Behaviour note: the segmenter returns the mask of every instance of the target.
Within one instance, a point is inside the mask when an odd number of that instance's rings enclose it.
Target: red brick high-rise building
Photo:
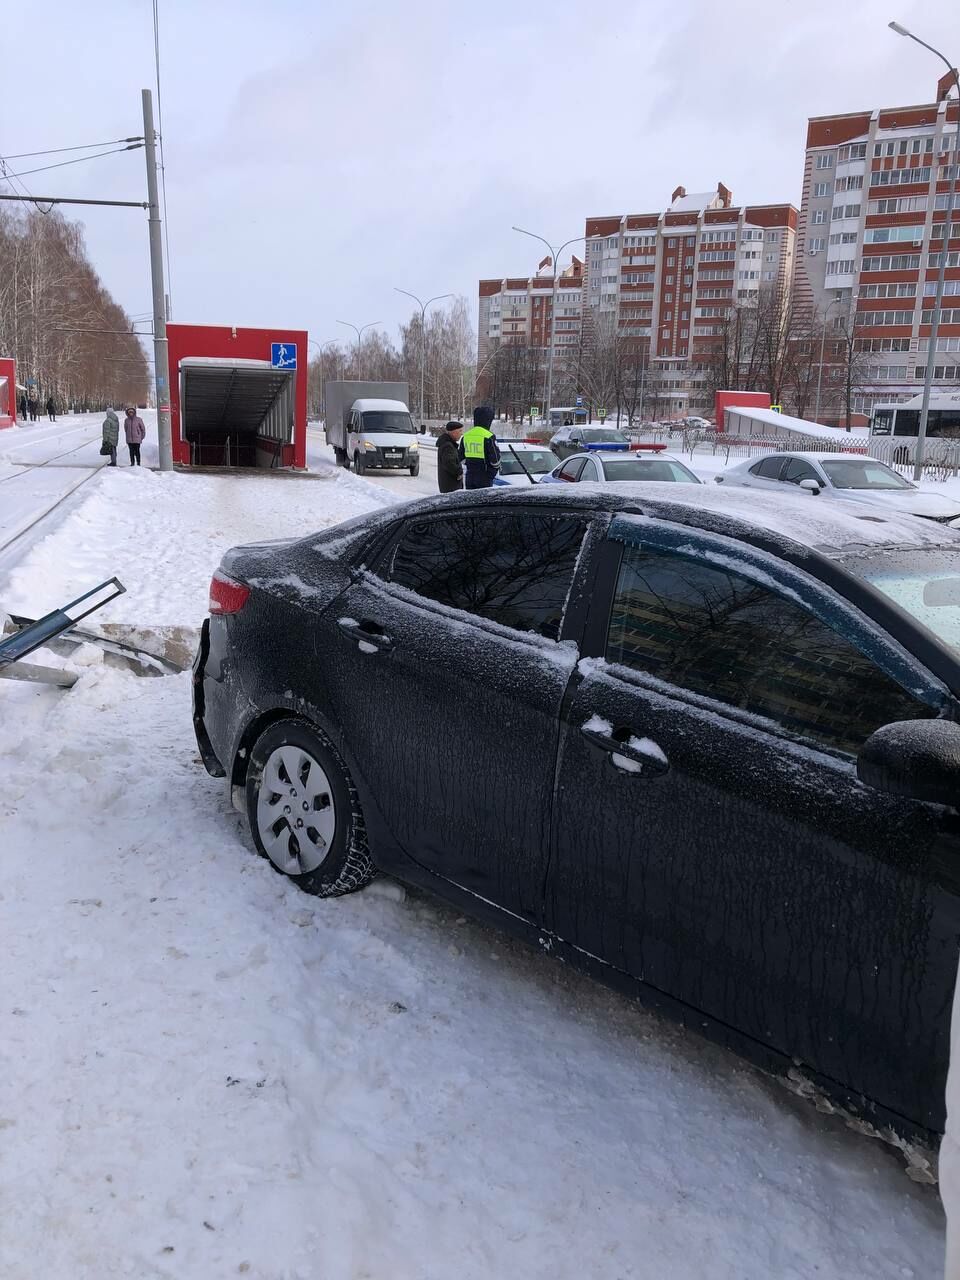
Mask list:
[[[909,398],[920,390],[928,358],[929,329],[940,256],[944,251],[944,220],[950,185],[957,175],[958,99],[947,97],[954,78],[946,74],[938,84],[935,103],[811,118],[808,125],[795,277],[795,301],[840,339],[847,332],[853,340],[855,366],[853,410],[869,415],[875,404]],[[960,199],[947,246],[946,290],[934,364],[936,389],[960,384]],[[836,416],[844,344],[828,339],[824,373],[824,415]]]

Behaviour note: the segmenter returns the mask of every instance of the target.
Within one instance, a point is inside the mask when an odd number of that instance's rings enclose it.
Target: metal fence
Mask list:
[[[960,475],[960,441],[956,441],[928,438],[925,442],[921,473],[923,479],[942,482]],[[912,477],[918,441],[916,437],[872,437],[869,450],[871,455],[901,473]]]
[[[812,437],[804,437],[798,442],[796,433],[779,434],[775,432],[765,436],[737,436],[722,432],[695,430],[684,431],[683,450],[692,457],[698,448],[709,449],[713,454],[722,456],[728,463],[730,459],[744,458],[770,452],[820,452],[862,454],[866,453],[866,446],[861,443],[838,443],[832,439]]]

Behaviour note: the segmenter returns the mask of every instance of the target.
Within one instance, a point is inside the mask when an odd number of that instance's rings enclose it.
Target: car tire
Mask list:
[[[335,457],[337,465],[343,467],[349,467],[349,460],[347,452],[343,449],[338,447],[335,450]]]
[[[412,477],[418,477],[420,470],[419,463],[409,467],[409,472]]]
[[[247,816],[255,847],[279,874],[285,875],[307,893],[322,897],[337,897],[363,888],[377,873],[370,855],[358,794],[344,762],[322,732],[302,718],[289,718],[270,725],[258,738],[251,749],[245,787]]]
[[[362,456],[358,451],[354,456],[354,470],[357,475],[364,475],[364,468]]]

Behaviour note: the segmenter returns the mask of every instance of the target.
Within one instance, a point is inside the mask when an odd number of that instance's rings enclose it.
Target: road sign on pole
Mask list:
[[[575,399],[575,407],[579,408],[583,406],[583,395],[577,395]]]
[[[607,415],[607,412],[605,408],[599,408],[597,412],[598,412],[598,417],[603,421]]]
[[[771,410],[778,413],[782,413],[782,404],[771,404]]]
[[[276,369],[293,370],[297,369],[297,349],[295,344],[289,343],[273,342],[271,346],[271,366]]]

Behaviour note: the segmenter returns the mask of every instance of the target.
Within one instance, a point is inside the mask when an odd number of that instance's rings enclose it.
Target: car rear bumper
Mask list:
[[[192,710],[194,730],[199,751],[203,765],[210,775],[216,777],[225,777],[226,770],[215,752],[205,720],[207,697],[207,686],[206,669],[210,648],[210,619],[206,618],[202,624],[200,640],[192,671]]]

